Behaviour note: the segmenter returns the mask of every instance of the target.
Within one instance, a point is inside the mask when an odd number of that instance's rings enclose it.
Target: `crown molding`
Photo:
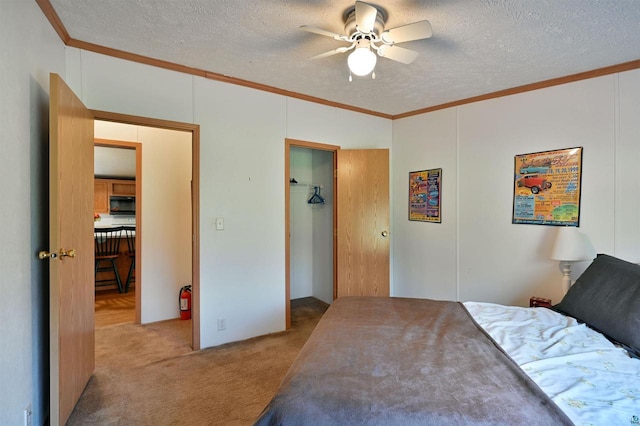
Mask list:
[[[38,5],[41,9],[48,20],[65,45],[70,40],[70,36],[67,31],[64,25],[49,0],[35,0]]]
[[[395,115],[391,116],[393,120],[422,114],[434,111],[453,107],[476,102],[503,97],[526,92],[569,83],[598,77],[611,74],[623,72],[640,68],[640,59],[628,62],[610,66],[566,76],[560,77],[520,86],[460,100]]]
[[[400,119],[435,111],[481,101],[498,98],[573,82],[636,69],[640,68],[640,59],[624,63],[520,86],[411,111],[393,115],[332,101],[242,79],[192,67],[111,48],[71,38],[49,0],[35,0],[65,45],[109,56],[175,71],[227,83],[241,86],[324,105],[392,120]]]

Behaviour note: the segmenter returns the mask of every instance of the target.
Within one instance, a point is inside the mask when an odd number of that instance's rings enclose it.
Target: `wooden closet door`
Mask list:
[[[348,296],[390,296],[389,286],[390,263],[389,254],[390,241],[389,228],[389,149],[368,149],[366,150],[337,150],[337,277],[337,297]]]

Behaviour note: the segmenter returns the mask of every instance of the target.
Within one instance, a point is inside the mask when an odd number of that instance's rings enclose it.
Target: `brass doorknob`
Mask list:
[[[48,258],[53,259],[55,259],[59,257],[61,260],[65,257],[75,258],[76,254],[76,250],[74,249],[65,250],[60,248],[59,253],[58,253],[46,251],[40,251],[38,254],[39,259],[43,260]]]
[[[44,250],[45,251],[40,251],[38,255],[39,259],[43,260],[49,258],[54,259],[58,256],[57,255],[56,253],[52,253],[48,251]]]
[[[389,232],[385,230],[386,231],[382,231],[381,235],[384,237],[387,237],[389,234]]]
[[[65,251],[64,249],[60,249],[59,255],[61,259],[65,257],[75,258],[76,254],[76,250],[74,249],[70,249]]]

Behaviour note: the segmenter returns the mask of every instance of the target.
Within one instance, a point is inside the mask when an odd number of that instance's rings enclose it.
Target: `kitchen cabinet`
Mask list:
[[[110,189],[111,195],[128,196],[136,196],[136,188],[135,181],[129,180],[109,180],[110,184]]]
[[[97,178],[94,181],[94,212],[102,214],[109,214],[109,199],[111,195],[124,196],[136,196],[136,180],[103,179]]]
[[[94,179],[94,212],[102,214],[102,213],[109,214],[109,185],[107,180],[103,179]]]

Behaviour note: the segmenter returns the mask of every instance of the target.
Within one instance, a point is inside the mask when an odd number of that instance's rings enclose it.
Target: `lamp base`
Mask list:
[[[571,272],[571,263],[568,261],[561,261],[560,263],[562,274],[563,272],[563,291],[565,296],[571,286],[571,278],[570,274]]]

